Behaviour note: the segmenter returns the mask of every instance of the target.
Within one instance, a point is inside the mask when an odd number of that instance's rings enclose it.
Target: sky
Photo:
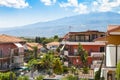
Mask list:
[[[120,15],[120,0],[0,0],[0,28],[16,27],[24,25],[31,24],[38,22],[44,22],[58,19],[60,18],[72,16],[80,14],[88,14],[98,12],[106,12],[110,11],[112,12],[119,13]]]

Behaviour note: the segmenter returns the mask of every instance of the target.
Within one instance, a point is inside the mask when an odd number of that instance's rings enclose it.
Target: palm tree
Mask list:
[[[47,53],[43,55],[43,58],[41,58],[40,63],[40,64],[44,69],[48,71],[48,70],[52,69],[52,65],[53,63],[54,57],[52,53]]]
[[[31,70],[31,77],[33,77],[33,74],[36,69],[37,66],[36,66],[38,63],[39,62],[35,59],[33,59],[28,62],[28,66]]]
[[[34,48],[33,46],[34,58],[37,59],[38,49],[36,45]]]
[[[58,74],[62,74],[63,73],[63,69],[62,62],[61,63],[60,58],[54,58],[53,63],[53,69],[54,73]]]

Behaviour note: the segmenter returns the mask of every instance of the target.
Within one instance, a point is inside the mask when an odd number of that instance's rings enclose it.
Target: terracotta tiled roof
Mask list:
[[[24,42],[26,41],[17,37],[12,36],[3,34],[1,34],[0,37],[0,43],[11,43],[20,42]]]
[[[33,51],[33,48],[29,46],[27,46],[27,49],[31,51]]]
[[[109,25],[107,29],[108,32],[115,30],[119,28],[120,28],[120,25]]]
[[[61,43],[57,42],[51,42],[49,43],[45,45],[59,45]]]
[[[27,48],[30,50],[33,50],[33,47],[38,47],[38,49],[42,48],[43,46],[38,43],[25,43],[27,44]]]
[[[100,37],[93,40],[95,41],[106,41],[106,36],[102,37]]]

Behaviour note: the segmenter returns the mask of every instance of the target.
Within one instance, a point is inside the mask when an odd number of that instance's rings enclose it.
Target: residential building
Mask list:
[[[6,71],[10,69],[12,68],[10,67],[18,67],[23,65],[24,61],[23,62],[24,56],[24,47],[23,46],[26,42],[26,41],[21,39],[17,37],[7,35],[3,34],[1,35],[0,36],[0,71]]]
[[[59,47],[60,43],[58,42],[51,42],[46,44],[47,49],[51,50],[55,50]]]
[[[40,53],[42,47],[43,49],[43,46],[42,45],[38,43],[33,42],[31,43],[26,43],[26,50],[33,51],[34,51],[34,47],[37,47],[37,52]]]
[[[92,30],[87,30],[89,31],[79,32],[70,32],[63,37],[63,42],[62,40],[61,44],[64,45],[64,55],[67,55],[69,58],[69,62],[73,64],[78,63],[76,62],[81,63],[77,61],[81,61],[79,60],[75,60],[78,54],[78,45],[81,44],[84,50],[85,49],[88,53],[89,58],[88,60],[90,68],[92,63],[94,63],[91,61],[95,60],[99,60],[97,59],[101,60],[101,58],[95,58],[94,56],[94,59],[92,55],[91,57],[91,52],[92,54],[94,53],[98,53],[96,54],[100,57],[102,57],[98,55],[101,54],[103,54],[105,50],[105,43],[101,42],[94,42],[94,38],[95,40],[96,38],[105,36],[105,32],[96,31]],[[73,59],[70,59],[71,58]]]
[[[120,25],[109,25],[107,31],[106,36],[101,38],[96,39],[95,41],[99,42],[103,41],[101,42],[105,42],[106,46],[105,60],[105,64],[106,66],[103,70],[103,75],[105,78],[105,80],[108,80],[108,78],[112,78],[109,80],[115,80],[115,73],[116,67],[118,62],[120,62]]]
[[[99,37],[101,37],[105,36],[105,32],[101,32],[96,30],[87,30],[89,31],[77,32],[71,32],[67,33],[64,37],[65,40],[72,42],[91,42],[95,39]]]

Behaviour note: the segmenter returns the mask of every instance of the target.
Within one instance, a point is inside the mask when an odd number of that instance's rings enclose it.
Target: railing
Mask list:
[[[101,57],[106,53],[103,52],[91,52],[91,57]]]
[[[66,41],[75,42],[91,42],[93,40],[75,40],[69,39]]]
[[[1,56],[0,54],[0,58],[9,57],[10,57],[10,54],[7,55],[3,54]]]
[[[0,72],[2,72],[10,70],[10,66],[9,65],[11,64],[7,64],[5,65],[4,63],[0,65]]]
[[[91,64],[91,69],[98,68],[100,67],[100,64],[93,64],[92,66]],[[103,67],[105,67],[104,63],[102,66]]]

